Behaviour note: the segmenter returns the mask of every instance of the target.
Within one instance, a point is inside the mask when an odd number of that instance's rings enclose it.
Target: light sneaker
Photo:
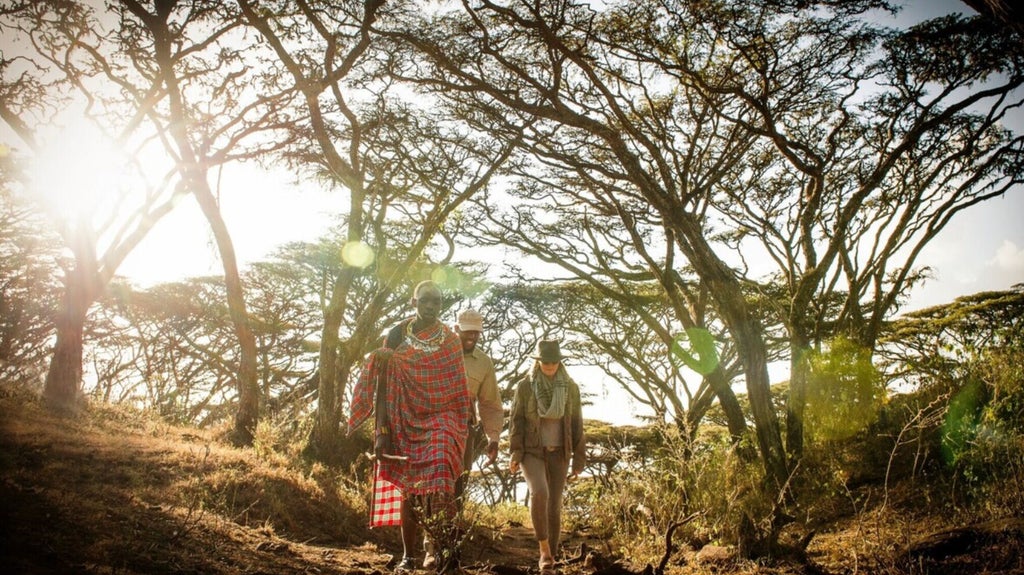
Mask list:
[[[394,570],[395,573],[411,573],[417,569],[416,562],[412,557],[405,556],[397,565]]]
[[[429,535],[425,535],[423,543],[425,554],[423,565],[424,569],[434,569],[437,565],[437,558],[435,554],[435,547],[433,541]]]

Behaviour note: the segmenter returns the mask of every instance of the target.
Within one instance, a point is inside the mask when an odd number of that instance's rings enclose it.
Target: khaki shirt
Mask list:
[[[475,405],[474,414],[474,423],[480,422],[484,432],[489,441],[498,441],[503,425],[504,414],[496,379],[495,371],[492,360],[477,347],[472,353],[464,355],[468,385],[471,397]]]

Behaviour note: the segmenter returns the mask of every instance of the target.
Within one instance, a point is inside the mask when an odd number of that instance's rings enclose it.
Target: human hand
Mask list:
[[[395,351],[389,348],[380,348],[375,350],[373,355],[374,361],[387,362],[390,360]]]
[[[497,458],[499,445],[497,441],[490,441],[486,449],[486,453],[488,458],[488,464],[493,464]]]
[[[512,474],[515,474],[519,472],[520,467],[520,463],[517,461],[512,460],[509,465],[509,469]]]
[[[574,471],[570,471],[570,472],[567,477],[567,483],[571,483],[575,481],[579,476],[579,472]]]

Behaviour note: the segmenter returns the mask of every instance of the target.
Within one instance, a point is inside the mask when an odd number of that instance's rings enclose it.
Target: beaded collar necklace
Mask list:
[[[424,339],[417,337],[413,330],[413,325],[416,321],[411,321],[407,324],[406,333],[406,343],[410,346],[420,351],[427,352],[435,352],[439,350],[444,339],[444,330],[440,329],[441,325],[440,322],[435,323],[436,327],[433,334]]]

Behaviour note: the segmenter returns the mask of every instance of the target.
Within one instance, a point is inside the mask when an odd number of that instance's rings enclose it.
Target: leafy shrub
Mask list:
[[[734,528],[742,515],[764,519],[768,514],[760,484],[763,474],[758,464],[741,461],[723,429],[710,429],[693,442],[673,428],[662,428],[662,439],[659,446],[650,453],[634,453],[623,459],[620,470],[604,485],[594,482],[582,482],[571,489],[567,500],[568,516],[586,512],[589,525],[597,536],[611,540],[627,559],[642,564],[661,557],[665,548],[665,535],[671,525],[684,519],[692,519],[675,531],[674,540],[696,548],[711,542],[723,544],[735,542]]]
[[[954,474],[955,488],[952,494],[956,503],[970,506],[972,511],[986,517],[1017,516],[1024,514],[1024,407],[1024,345],[1018,343],[1011,348],[985,351],[971,366],[971,380],[951,402],[943,432],[943,448]]]
[[[881,375],[872,362],[870,350],[865,349],[844,338],[836,338],[830,342],[829,348],[825,351],[812,350],[805,358],[809,365],[805,419],[807,433],[817,439],[828,441],[849,438],[866,429],[877,417],[885,392]]]

